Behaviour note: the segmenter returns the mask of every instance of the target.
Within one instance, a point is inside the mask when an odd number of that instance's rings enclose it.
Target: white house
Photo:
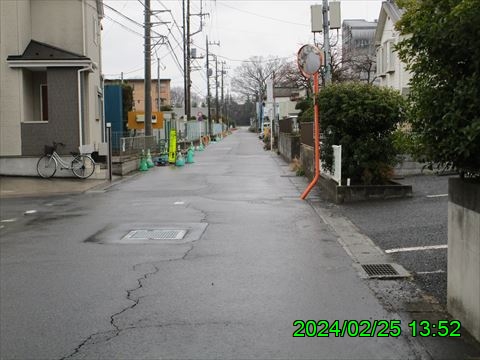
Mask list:
[[[402,10],[395,4],[394,0],[389,0],[382,3],[375,36],[375,40],[377,59],[377,67],[378,85],[394,88],[400,91],[402,94],[407,95],[409,91],[409,81],[411,77],[410,73],[405,70],[405,64],[401,62],[395,49],[395,45],[399,43],[404,37],[397,32],[394,27],[396,23],[402,16]]]
[[[80,145],[89,145],[97,147],[104,137],[103,100],[101,76],[101,20],[103,16],[103,0],[71,0],[67,1],[49,0],[18,0],[16,1],[0,1],[0,98],[0,174],[17,175],[32,175],[36,174],[35,161],[44,151],[44,146],[56,142],[63,142],[66,146],[59,153],[78,151]]]

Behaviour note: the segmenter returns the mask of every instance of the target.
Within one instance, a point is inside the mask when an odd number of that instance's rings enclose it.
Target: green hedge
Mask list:
[[[480,10],[479,0],[445,0],[425,1],[399,0],[397,4],[406,11],[396,26],[400,33],[407,36],[398,45],[397,49],[400,57],[407,65],[412,74],[410,96],[412,101],[411,116],[413,133],[418,134],[425,160],[439,167],[450,166],[459,170],[462,175],[480,178],[480,40],[479,32]]]
[[[397,91],[361,83],[340,83],[328,86],[320,91],[319,97],[320,115],[320,123],[322,139],[321,157],[330,171],[333,167],[333,154],[332,145],[342,145],[342,179],[350,178],[353,184],[385,184],[393,174],[393,167],[397,161],[397,149],[394,145],[392,133],[405,118],[404,114],[406,105],[404,98]],[[311,109],[304,112],[307,114]]]

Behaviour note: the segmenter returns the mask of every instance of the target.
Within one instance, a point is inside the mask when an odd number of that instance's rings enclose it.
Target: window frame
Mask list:
[[[41,83],[40,86],[40,100],[39,98],[40,104],[40,119],[39,121],[43,122],[47,122],[49,121],[48,112],[48,84],[44,83]],[[44,109],[44,104],[46,105],[46,109]],[[45,120],[44,115],[46,115],[46,119]],[[46,113],[43,111],[46,110]],[[46,90],[44,93],[44,89]],[[44,94],[45,92],[45,96],[44,98]]]

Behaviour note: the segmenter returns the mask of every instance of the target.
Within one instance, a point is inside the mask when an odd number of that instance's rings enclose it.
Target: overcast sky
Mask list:
[[[313,35],[310,30],[310,5],[321,4],[321,0],[314,1],[304,0],[202,0],[191,0],[191,14],[208,13],[204,20],[203,30],[192,37],[192,47],[197,49],[197,57],[205,54],[206,35],[213,42],[220,42],[220,46],[210,44],[210,51],[226,62],[224,66],[228,69],[225,82],[227,88],[234,68],[243,61],[253,56],[272,56],[290,59],[294,59],[297,51],[304,44],[313,43]],[[106,17],[103,21],[102,43],[103,49],[103,73],[109,78],[119,77],[122,71],[125,78],[144,78],[143,41],[143,29],[125,17],[142,24],[144,20],[144,0],[104,0]],[[157,57],[161,59],[161,78],[172,79],[172,86],[183,86],[183,75],[179,67],[183,65],[181,28],[182,24],[182,0],[151,0],[152,10],[172,10],[152,17],[152,21],[167,23],[153,27],[155,32],[168,37],[172,48],[175,50],[176,59],[169,45],[156,46],[152,54],[154,61],[152,68],[152,77],[157,78]],[[371,21],[378,18],[382,0],[343,0],[341,3],[342,19],[363,19]],[[206,86],[205,59],[198,59],[193,64],[200,69],[192,73],[192,90],[204,96]],[[192,16],[191,25],[191,33],[200,29],[199,16]],[[122,16],[110,8],[126,16]]]

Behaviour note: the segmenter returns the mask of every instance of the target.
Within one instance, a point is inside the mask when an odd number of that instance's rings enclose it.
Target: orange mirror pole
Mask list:
[[[308,195],[311,190],[316,184],[320,176],[320,137],[319,114],[319,109],[317,96],[319,91],[319,84],[318,71],[313,75],[314,87],[314,127],[315,165],[315,175],[311,182],[302,194],[300,199],[304,200]]]

